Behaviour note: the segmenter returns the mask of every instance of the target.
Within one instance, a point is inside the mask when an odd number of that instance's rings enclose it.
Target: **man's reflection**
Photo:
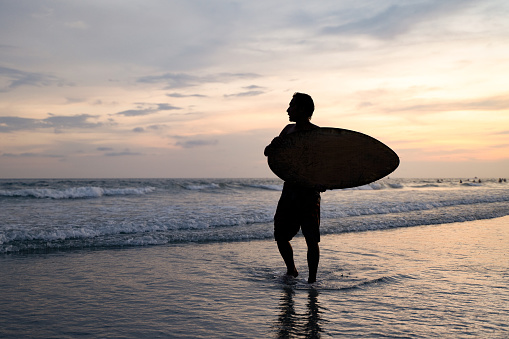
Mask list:
[[[314,289],[308,289],[308,300],[306,306],[306,312],[302,314],[296,312],[294,300],[293,299],[295,292],[292,287],[284,287],[282,295],[280,299],[280,312],[276,326],[277,330],[277,338],[320,338],[320,334],[322,331],[320,324],[321,320],[320,315],[320,307],[318,301],[318,291]]]
[[[307,307],[307,311],[305,316],[307,321],[305,325],[304,331],[305,331],[306,338],[319,338],[322,330],[320,327],[320,309],[317,297],[318,297],[318,291],[314,289],[309,289]]]

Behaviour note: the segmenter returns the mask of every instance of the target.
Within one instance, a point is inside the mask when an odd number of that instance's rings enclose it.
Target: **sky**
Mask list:
[[[320,126],[344,128],[365,133],[385,143],[400,156],[401,163],[393,177],[468,178],[509,177],[509,3],[505,0],[357,0],[289,1],[177,0],[0,0],[0,178],[160,178],[273,177],[262,150],[289,123],[286,109],[294,91],[312,95],[316,108],[312,122]]]

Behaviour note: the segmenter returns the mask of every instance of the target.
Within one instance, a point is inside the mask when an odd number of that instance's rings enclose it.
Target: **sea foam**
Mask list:
[[[0,197],[29,197],[38,198],[61,199],[93,198],[104,196],[125,195],[136,195],[149,193],[154,191],[155,187],[131,188],[112,188],[90,187],[70,187],[72,188],[61,189],[37,188],[14,190],[0,190]]]

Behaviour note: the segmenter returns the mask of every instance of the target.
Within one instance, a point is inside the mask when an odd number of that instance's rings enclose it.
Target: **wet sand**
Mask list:
[[[424,338],[433,337],[476,338],[506,338],[509,334],[509,217],[460,223],[322,236],[318,283],[311,285],[306,284],[307,273],[304,240],[300,237],[293,241],[300,276],[296,279],[283,279],[284,266],[273,241],[262,241],[196,244],[101,250],[84,250],[38,254],[14,254],[0,256],[0,338],[89,338],[104,337],[141,338],[279,338],[366,338],[389,337]]]

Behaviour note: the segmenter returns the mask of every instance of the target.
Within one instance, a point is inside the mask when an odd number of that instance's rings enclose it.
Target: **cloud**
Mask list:
[[[48,154],[38,153],[27,152],[25,153],[4,153],[1,155],[5,157],[18,158],[33,158],[37,157],[46,158],[65,158],[65,156],[61,155]]]
[[[147,76],[139,78],[137,81],[141,83],[158,84],[165,84],[165,89],[182,88],[190,87],[200,85],[206,83],[222,83],[229,82],[240,79],[251,79],[259,77],[260,75],[252,73],[224,73],[202,76],[197,76],[181,73],[165,73],[165,74],[154,76]]]
[[[424,21],[438,18],[449,14],[453,12],[466,9],[468,3],[473,1],[450,0],[450,1],[434,0],[401,5],[392,5],[377,12],[369,16],[350,22],[333,26],[327,26],[321,31],[326,34],[343,35],[368,35],[378,39],[388,40],[409,32],[417,25]]]
[[[79,21],[66,22],[65,21],[64,26],[75,29],[85,30],[85,29],[89,28],[88,24],[85,23],[85,22],[78,20]]]
[[[127,147],[124,151],[115,152],[113,148],[109,147],[98,147],[97,150],[100,151],[105,152],[103,156],[112,157],[130,156],[134,156],[143,155],[142,153],[136,152],[131,152]]]
[[[116,113],[113,115],[122,115],[127,117],[138,116],[142,116],[156,113],[160,111],[177,110],[183,109],[182,108],[170,105],[171,104],[162,103],[160,104],[156,104],[157,107],[148,108],[140,109],[127,110]],[[146,104],[142,104],[140,105],[144,105]]]
[[[196,94],[189,94],[189,95],[178,93],[168,93],[170,94],[166,94],[166,96],[176,98],[194,97],[207,97],[206,95]]]
[[[98,127],[102,125],[102,123],[93,123],[87,121],[91,118],[96,118],[99,116],[96,116],[85,114],[76,115],[72,116],[59,116],[51,114],[50,113],[50,117],[42,120],[51,127],[58,129],[71,128],[93,128]]]
[[[509,98],[506,96],[493,96],[495,97],[481,98],[473,100],[442,101],[438,102],[419,104],[409,106],[405,106],[394,109],[388,109],[391,111],[404,111],[437,112],[453,111],[474,110],[498,111],[509,110]]]
[[[97,116],[87,114],[83,114],[71,116],[62,116],[54,115],[50,113],[48,118],[42,119],[38,119],[15,117],[0,117],[0,132],[5,133],[22,130],[33,130],[41,128],[54,128],[56,132],[60,132],[61,129],[73,129],[77,128],[82,129],[88,129],[102,126],[102,123],[94,123],[87,121],[92,118],[97,118]]]
[[[251,85],[249,86],[242,87],[245,89],[252,90],[261,90],[266,88],[264,87],[263,87],[255,85]]]
[[[142,153],[136,152],[132,152],[128,149],[125,150],[120,152],[113,152],[105,153],[104,155],[108,157],[112,157],[129,156],[137,156],[142,155]]]
[[[174,145],[179,146],[185,148],[191,148],[207,146],[216,145],[218,142],[218,140],[195,139],[194,139],[190,139],[192,140],[179,141]]]
[[[230,97],[249,97],[256,96],[266,93],[262,91],[245,91],[247,92],[242,92],[231,94],[226,94],[223,96],[227,98]]]
[[[490,145],[491,148],[509,148],[509,144],[507,143],[503,144],[498,144]]]
[[[224,96],[225,98],[232,97],[248,97],[257,96],[265,93],[265,92],[261,90],[265,88],[255,85],[251,85],[249,86],[241,87],[249,91],[245,91],[231,94],[225,94]]]
[[[121,115],[129,117],[132,116],[142,116],[152,114],[158,111],[157,109],[142,109],[138,110],[127,110],[116,113],[114,114],[117,115]]]
[[[30,130],[42,127],[43,124],[40,120],[28,118],[12,117],[6,116],[8,117],[0,117],[0,132],[10,132],[20,130]]]
[[[20,71],[15,69],[3,67],[0,66],[0,79],[3,79],[4,85],[0,87],[0,92],[6,92],[22,86],[31,86],[40,87],[56,85],[61,86],[68,85],[72,85],[54,76],[48,75],[41,73]]]
[[[157,130],[164,129],[168,127],[167,125],[163,124],[154,124],[156,125],[151,125],[147,127],[148,129]]]
[[[75,98],[67,97],[65,98],[66,100],[66,104],[82,103],[87,101],[86,100],[86,99],[79,98]]]

